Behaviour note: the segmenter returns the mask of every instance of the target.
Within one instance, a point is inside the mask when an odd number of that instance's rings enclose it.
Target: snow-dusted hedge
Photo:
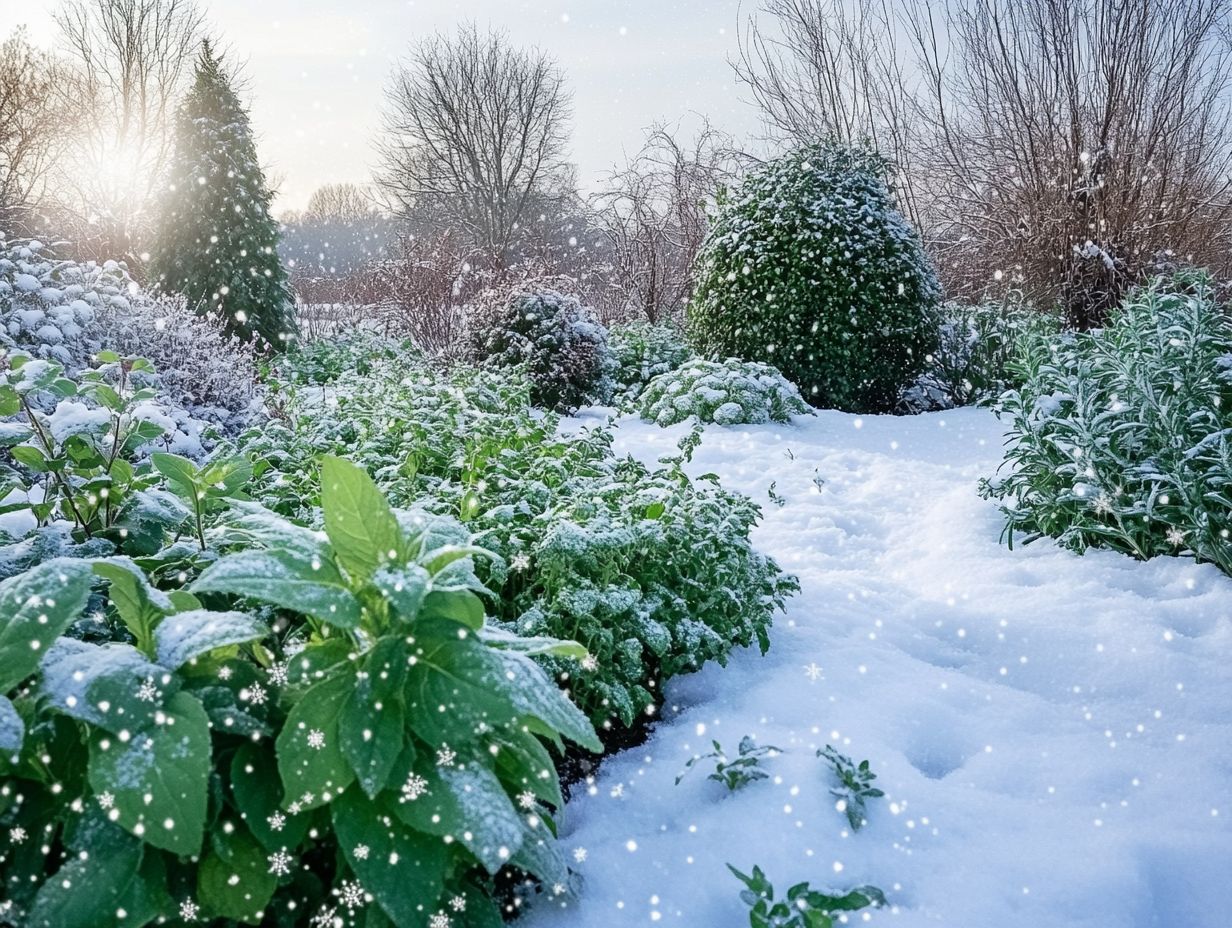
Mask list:
[[[886,412],[895,409],[901,392],[921,371],[937,340],[938,281],[916,233],[898,211],[883,179],[888,167],[876,154],[829,145],[809,145],[796,150],[750,173],[735,191],[720,196],[718,214],[698,259],[698,286],[688,312],[688,334],[701,355],[717,357],[732,356],[774,364],[812,405],[856,412]]]
[[[472,354],[475,360],[499,368],[523,368],[534,386],[534,403],[549,409],[568,412],[588,403],[604,402],[611,397],[613,363],[607,340],[607,330],[597,319],[594,313],[576,298],[554,290],[517,288],[507,296],[500,296],[481,302],[472,310],[469,320]]]
[[[1043,339],[1023,358],[1025,385],[1004,395],[999,407],[1010,428],[1005,474],[982,485],[985,495],[1002,501],[1007,520],[1006,536],[1025,535],[1027,542],[1047,534],[1074,551],[1101,545],[1145,558],[1160,554],[1189,554],[1232,571],[1232,319],[1215,300],[1208,280],[1190,275],[1159,281],[1134,293],[1115,311],[1104,329]]]
[[[638,402],[638,411],[643,419],[666,427],[695,417],[700,422],[724,425],[788,422],[792,415],[811,413],[811,409],[801,398],[798,389],[770,365],[729,359],[722,362],[694,359],[669,372],[653,378],[645,387]]]
[[[58,259],[48,247],[37,241],[6,242],[0,235],[0,347],[62,364],[71,375],[90,367],[99,350],[108,349],[125,356],[140,356],[149,359],[158,373],[157,385],[163,402],[186,409],[192,416],[228,426],[246,419],[256,396],[256,357],[252,347],[224,334],[212,318],[198,316],[177,297],[155,297],[139,285],[122,262],[80,262]]]
[[[676,327],[668,324],[655,324],[640,321],[618,324],[610,328],[608,343],[615,361],[614,378],[615,399],[623,404],[636,401],[647,383],[655,377],[673,371],[692,357],[693,353]]]

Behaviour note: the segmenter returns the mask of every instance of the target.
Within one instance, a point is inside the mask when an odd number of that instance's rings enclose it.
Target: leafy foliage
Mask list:
[[[729,869],[747,888],[741,892],[740,898],[749,908],[749,928],[831,928],[849,912],[859,911],[870,906],[879,907],[886,904],[884,893],[875,887],[861,886],[843,893],[813,890],[807,882],[793,885],[782,899],[776,900],[773,887],[759,867],[754,866],[752,876],[745,875],[728,864]]]
[[[686,362],[671,372],[657,376],[646,385],[638,402],[638,410],[643,419],[666,427],[694,417],[698,422],[725,425],[789,422],[792,415],[811,413],[811,409],[801,398],[798,390],[773,367],[756,362],[742,362],[734,359],[718,362],[695,359]]]
[[[524,368],[533,388],[532,399],[535,404],[554,410],[569,412],[584,404],[609,399],[612,389],[610,377],[613,364],[607,344],[607,331],[588,308],[584,308],[576,298],[551,290],[525,291],[516,289],[506,298],[501,298],[475,309],[470,320],[473,358],[496,368]]]
[[[470,925],[500,924],[484,882],[508,866],[556,883],[568,877],[554,838],[560,794],[547,744],[561,749],[565,738],[597,751],[593,727],[527,654],[548,653],[576,661],[586,652],[571,641],[526,640],[486,625],[483,586],[473,570],[482,549],[454,542],[466,532],[446,519],[392,509],[362,469],[328,456],[321,464],[324,533],[310,531],[250,502],[236,501],[217,533],[222,552],[188,586],[165,590],[127,558],[56,559],[0,583],[0,775],[0,822],[12,839],[0,859],[8,918],[40,928],[88,928],[117,921],[138,926],[175,920],[294,924],[335,908],[334,895],[353,911],[369,906],[366,923],[422,928],[461,898]],[[109,639],[100,643],[71,636],[100,579]],[[187,486],[215,485],[205,470],[173,477]]]
[[[782,750],[773,746],[757,746],[753,738],[747,735],[740,740],[737,759],[729,760],[718,740],[712,741],[713,751],[709,753],[695,756],[687,762],[685,772],[676,778],[675,784],[679,784],[689,769],[706,760],[715,760],[715,770],[706,778],[724,784],[731,792],[760,780],[765,779],[769,776],[761,767],[761,758],[777,756]]]
[[[735,191],[721,195],[714,223],[698,260],[698,286],[688,313],[688,335],[700,354],[771,363],[796,385],[809,404],[855,412],[884,412],[894,409],[901,391],[922,369],[936,342],[936,306],[940,291],[936,276],[914,231],[896,210],[884,180],[886,165],[872,153],[829,145],[810,145],[798,149],[750,173]]]
[[[313,519],[313,458],[320,453],[347,453],[364,466],[397,504],[415,504],[460,519],[479,542],[501,557],[479,567],[481,578],[500,595],[496,619],[521,635],[577,639],[592,657],[582,666],[546,655],[536,658],[560,678],[597,726],[633,719],[656,708],[664,680],[756,642],[764,651],[773,612],[797,586],[773,562],[754,551],[747,537],[760,512],[749,499],[723,491],[713,479],[690,480],[677,457],[656,468],[612,456],[610,433],[601,428],[566,437],[558,436],[558,419],[530,407],[531,387],[517,376],[488,370],[439,373],[407,356],[349,380],[322,403],[315,389],[301,396],[286,386],[288,425],[272,425],[243,437],[244,452],[271,465],[258,478],[254,495],[284,514]]]
[[[866,799],[884,797],[884,791],[871,785],[877,776],[870,770],[869,760],[864,760],[858,765],[828,744],[824,749],[818,751],[818,757],[822,757],[832,766],[840,785],[829,790],[840,802],[840,809],[845,812],[853,831],[858,831],[866,821]]]
[[[1159,281],[1130,295],[1102,330],[1067,334],[1036,342],[1022,355],[1023,388],[1006,393],[998,408],[1009,425],[1006,475],[983,482],[982,494],[1003,501],[1008,541],[1021,532],[1028,542],[1045,535],[1076,552],[1091,546],[1109,547],[1144,559],[1159,554],[1190,554],[1232,573],[1232,322],[1215,301],[1208,280],[1190,275]]]
[[[648,382],[658,376],[673,371],[694,356],[678,328],[670,324],[636,321],[614,325],[610,328],[608,342],[615,364],[613,376],[614,384],[614,398],[622,405],[635,403]]]
[[[197,65],[195,81],[177,116],[175,150],[169,170],[169,186],[151,260],[151,274],[166,290],[183,295],[196,311],[215,315],[229,331],[248,341],[257,338],[273,348],[285,347],[296,333],[293,304],[286,274],[278,255],[278,225],[269,212],[272,195],[261,170],[247,114],[220,63],[205,42]]]

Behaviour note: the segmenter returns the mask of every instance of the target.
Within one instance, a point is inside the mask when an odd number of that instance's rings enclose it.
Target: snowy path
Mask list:
[[[1078,557],[1043,541],[1011,552],[999,544],[1000,521],[994,507],[976,497],[975,482],[999,462],[1000,428],[986,411],[964,410],[910,418],[864,418],[828,412],[788,427],[709,428],[690,471],[717,473],[724,484],[761,502],[767,514],[754,542],[801,578],[802,593],[775,624],[771,654],[739,653],[725,670],[713,666],[669,686],[669,715],[646,744],[607,760],[590,794],[573,800],[567,812],[565,847],[585,849],[582,896],[563,910],[543,902],[527,921],[531,928],[619,928],[657,923],[695,928],[744,928],[748,923],[725,862],[746,871],[759,863],[781,892],[798,880],[836,888],[866,882],[881,886],[896,905],[871,916],[872,925],[971,928],[1225,928],[1232,923],[1232,581],[1210,566],[1165,558],[1143,564],[1106,551]],[[746,732],[787,750],[767,767],[775,777],[731,794],[697,770],[673,786],[687,759],[717,738],[732,751]],[[857,760],[868,758],[888,798],[871,802],[868,826],[850,836],[827,791],[831,779],[814,751],[829,741]],[[666,430],[624,419],[617,446],[648,461],[673,450],[683,427]],[[788,501],[781,509],[766,498],[771,481]],[[822,677],[811,681],[805,666],[816,662]]]

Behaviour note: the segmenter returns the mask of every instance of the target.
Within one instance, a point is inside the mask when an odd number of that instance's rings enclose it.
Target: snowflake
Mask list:
[[[1112,499],[1105,491],[1101,491],[1092,504],[1093,509],[1100,514],[1108,514],[1112,513],[1114,508]]]
[[[368,859],[370,852],[369,846],[365,844],[360,844],[355,847],[353,852],[356,859],[362,861]]]
[[[517,797],[519,805],[526,810],[532,809],[536,801],[536,795],[531,791],[528,790],[523,792]]]
[[[300,813],[302,806],[298,801],[291,803],[288,808],[288,812],[292,815],[296,815]]]
[[[611,798],[622,798],[624,794],[624,783],[619,783],[610,789],[610,794]]]
[[[19,826],[10,829],[9,833],[9,837],[12,843],[17,844],[24,843],[28,835],[25,829]]]
[[[449,767],[453,766],[457,756],[455,751],[450,748],[447,744],[442,743],[436,754],[437,764],[444,767]]]
[[[158,695],[158,691],[156,686],[152,677],[148,677],[138,689],[137,694],[138,699],[142,701],[151,702],[155,701]]]
[[[456,895],[451,898],[449,904],[451,909],[455,912],[464,912],[466,908],[466,898]]]
[[[185,921],[196,921],[199,910],[197,904],[190,900],[183,900],[179,907],[179,914],[181,919]]]
[[[271,667],[267,672],[270,684],[277,686],[283,686],[288,682],[289,676],[289,665],[286,663],[278,663]]]
[[[96,797],[99,805],[102,809],[110,809],[113,807],[115,799],[114,795],[110,791],[105,791]]]
[[[814,662],[810,662],[804,669],[806,674],[810,680],[814,682],[822,677],[822,668]]]
[[[592,671],[598,668],[598,662],[592,655],[588,654],[581,660],[581,667],[585,670]]]
[[[1185,542],[1186,533],[1182,530],[1176,527],[1172,527],[1167,530],[1166,536],[1168,543],[1174,546],[1180,546]]]
[[[587,858],[588,854],[587,850],[583,847],[578,847],[573,850],[573,855],[575,862],[580,863],[584,862]]]
[[[258,684],[240,691],[240,698],[254,705],[263,705],[267,700],[267,694],[265,689]]]
[[[269,868],[269,872],[277,876],[287,876],[290,872],[292,859],[285,849],[268,856]]]
[[[430,928],[450,928],[451,920],[449,916],[443,913],[438,913],[430,917],[428,924]]]
[[[323,908],[312,918],[311,923],[312,928],[333,928],[335,922],[336,908]]]
[[[325,739],[324,734],[321,730],[313,729],[308,733],[307,740],[308,746],[317,750],[321,750],[325,745]]]
[[[427,781],[423,778],[411,772],[401,789],[401,797],[400,802],[415,801],[427,792]]]
[[[267,817],[267,823],[271,829],[276,832],[282,830],[286,823],[286,817],[280,812],[277,812]]]
[[[553,894],[558,896],[566,893],[567,889],[565,885],[558,882],[553,885],[552,890]]]
[[[344,881],[335,892],[344,906],[350,911],[363,906],[366,900],[366,894],[361,884],[357,881]]]
[[[521,553],[514,556],[511,560],[511,565],[512,569],[519,571],[527,569],[530,563],[530,557]]]
[[[218,670],[218,676],[220,680],[225,681],[229,680],[233,672],[232,668],[228,666],[224,666]]]

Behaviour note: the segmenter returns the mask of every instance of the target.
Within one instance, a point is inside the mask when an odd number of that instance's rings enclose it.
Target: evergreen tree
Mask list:
[[[244,338],[265,340],[275,348],[284,347],[296,332],[292,298],[285,270],[278,257],[278,225],[268,211],[272,195],[259,165],[247,113],[207,41],[197,63],[195,81],[177,116],[175,153],[170,166],[167,191],[152,252],[151,273],[165,290],[182,293],[199,312],[216,315],[227,329]]]

